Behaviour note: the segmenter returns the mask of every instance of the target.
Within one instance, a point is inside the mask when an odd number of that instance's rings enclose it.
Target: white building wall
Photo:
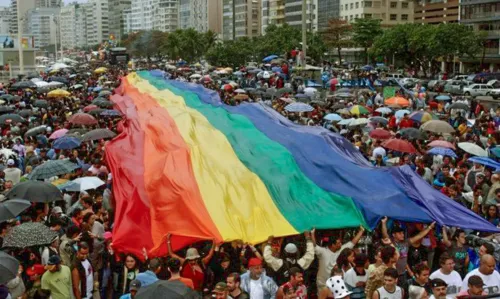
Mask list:
[[[370,1],[362,0],[340,0],[340,18],[344,19],[350,22],[354,21],[357,18],[368,18],[379,19],[382,21],[381,25],[391,26],[406,23],[413,23],[414,19],[414,3],[410,0],[374,0]]]
[[[11,16],[10,11],[10,7],[0,7],[0,34],[4,35],[9,34],[10,28],[10,20]]]
[[[133,32],[141,30],[158,30],[166,32],[172,32],[179,28],[179,0],[132,0],[130,16],[130,30]]]
[[[40,48],[55,44],[57,33],[58,42],[59,44],[58,26],[60,10],[59,8],[36,8],[28,11],[27,15],[28,31],[33,35],[34,39],[34,44],[35,48]]]

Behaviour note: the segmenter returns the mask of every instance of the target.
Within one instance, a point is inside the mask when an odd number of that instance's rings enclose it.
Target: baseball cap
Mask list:
[[[262,261],[258,258],[251,258],[249,261],[248,265],[249,269],[251,267],[262,265]]]
[[[285,249],[284,247],[285,252],[292,254],[293,254],[297,253],[298,249],[296,245],[292,243],[288,243],[285,247]]]
[[[432,288],[439,287],[447,287],[447,283],[443,280],[439,278],[438,278],[431,280],[431,286]]]
[[[220,282],[216,284],[214,290],[211,292],[223,292],[227,291],[227,284],[223,282]]]
[[[54,255],[50,257],[47,264],[50,265],[59,265],[61,262],[61,260],[59,256],[58,255]]]
[[[130,282],[130,286],[129,288],[131,291],[134,290],[136,291],[140,289],[141,287],[141,282],[139,280],[135,279]]]
[[[485,285],[481,277],[477,275],[472,275],[468,280],[468,284],[474,286],[479,287],[483,287]]]
[[[7,164],[8,166],[12,166],[16,164],[15,163],[13,159],[8,159]]]

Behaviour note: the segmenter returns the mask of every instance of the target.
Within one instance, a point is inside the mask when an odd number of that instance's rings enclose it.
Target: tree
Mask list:
[[[282,26],[271,25],[267,27],[265,35],[258,39],[258,43],[256,46],[255,50],[258,55],[260,59],[272,54],[281,55],[286,55],[295,48],[300,46],[301,40],[302,38],[300,30],[291,26],[287,24],[283,24]]]
[[[326,52],[328,48],[327,48],[321,35],[317,33],[313,33],[309,32],[307,34],[307,55],[311,57],[313,61],[319,62],[323,60],[324,53]]]
[[[141,56],[146,57],[149,61],[153,56],[160,60],[165,56],[166,52],[166,48],[165,44],[168,38],[168,34],[164,32],[155,30],[150,30],[146,31],[141,31],[134,33],[129,34],[126,40],[123,41],[124,46],[128,49],[131,54],[135,56]]]
[[[352,38],[355,43],[364,49],[365,59],[365,63],[368,64],[369,59],[368,50],[373,44],[375,40],[378,36],[382,34],[381,24],[381,20],[377,19],[367,19],[363,18],[361,19],[357,19],[352,23],[353,34]]]
[[[342,63],[341,49],[351,46],[353,42],[352,42],[351,38],[352,30],[352,26],[348,24],[347,20],[339,19],[331,19],[328,23],[328,28],[321,33],[325,41],[326,45],[336,50],[338,54],[339,63]]]

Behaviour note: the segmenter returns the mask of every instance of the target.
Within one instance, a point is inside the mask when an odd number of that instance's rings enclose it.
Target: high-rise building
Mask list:
[[[5,35],[9,34],[10,28],[10,24],[11,12],[10,7],[0,7],[0,33],[1,35]]]
[[[209,30],[213,31],[217,33],[221,33],[222,4],[222,0],[180,0],[179,9],[179,28],[182,29],[193,28],[199,32],[205,32]]]
[[[285,0],[285,17],[284,21],[289,25],[297,28],[302,29],[302,14],[303,0]],[[317,29],[318,21],[317,0],[306,0],[306,13],[307,31],[316,31]]]
[[[86,28],[86,37],[88,46],[93,46],[105,42],[109,40],[109,13],[108,0],[90,0],[82,6],[85,8]]]
[[[130,14],[131,15],[127,17],[128,11],[124,11],[125,19],[130,18],[130,26],[127,24],[125,25],[131,28],[128,32],[133,32],[141,30],[158,30],[166,32],[171,32],[176,30],[179,26],[178,18],[179,18],[179,0],[132,0]]]
[[[421,0],[415,3],[414,14],[414,23],[430,24],[449,23],[458,22],[459,16],[459,0]]]
[[[261,19],[262,12],[260,0],[223,0],[222,29],[222,36],[224,40],[229,40],[234,38],[260,36],[262,31]]]
[[[40,8],[35,8],[31,9],[27,12],[28,28],[28,32],[33,35],[35,48],[42,48],[56,43],[56,37],[58,44],[60,40],[60,36],[58,31],[59,27],[59,21],[60,8],[48,8],[42,7]]]
[[[35,0],[25,0],[19,1],[19,10],[17,6],[19,0],[11,0],[10,9],[10,20],[9,29],[12,34],[17,34],[18,30],[18,10],[19,12],[19,17],[22,28],[21,29],[21,33],[27,33],[27,14],[28,10],[35,8],[36,6]]]
[[[338,19],[340,16],[339,7],[340,9],[340,0],[317,0],[318,2],[317,6],[318,18],[318,31],[323,31],[328,28],[329,20],[334,19]]]
[[[382,26],[391,26],[406,23],[413,23],[414,19],[414,4],[412,0],[372,0],[368,1],[352,0],[340,0],[340,17],[350,22],[351,22],[358,18],[367,18],[380,19]]]
[[[461,58],[460,71],[462,73],[472,71],[476,71],[479,69],[489,69],[492,71],[498,71],[500,68],[500,1],[472,0],[460,0],[460,14],[459,21],[460,23],[471,27],[475,32],[484,32],[486,37],[484,53],[484,60],[482,53],[478,53],[475,59],[469,58]],[[481,59],[484,64],[480,67]]]
[[[125,21],[124,16],[125,16],[123,12],[131,7],[132,0],[109,0],[109,33],[112,38],[117,41],[120,41],[125,32]]]
[[[35,6],[39,8],[43,8],[43,7],[47,8],[62,7],[63,5],[63,1],[61,0],[35,0]]]
[[[60,16],[60,20],[61,42],[63,49],[83,48],[87,46],[86,27],[86,15],[85,10],[83,5],[77,4],[71,4],[65,6],[61,8]]]

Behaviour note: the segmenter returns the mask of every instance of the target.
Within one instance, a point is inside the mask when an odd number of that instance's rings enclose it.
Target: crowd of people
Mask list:
[[[18,272],[0,285],[0,299],[7,298],[140,298],[141,291],[163,282],[190,289],[195,296],[220,299],[323,298],[399,298],[449,298],[500,294],[499,253],[495,234],[417,223],[405,223],[384,218],[375,230],[368,232],[362,226],[358,229],[307,231],[302,235],[268,239],[264,244],[247,244],[237,240],[221,244],[210,241],[198,242],[178,252],[173,252],[167,235],[168,256],[149,258],[145,248],[142,257],[113,249],[113,175],[108,170],[105,153],[106,141],[120,131],[121,114],[111,109],[110,97],[127,70],[110,67],[97,73],[65,69],[2,85],[0,98],[5,102],[0,108],[3,169],[0,173],[1,206],[15,200],[25,186],[38,180],[46,188],[50,185],[60,190],[61,196],[41,201],[42,189],[27,194],[31,203],[16,215],[6,219],[0,207],[0,247],[19,262]],[[408,165],[430,184],[455,201],[477,213],[495,225],[499,225],[500,173],[490,166],[469,162],[470,153],[458,148],[458,142],[470,142],[482,148],[495,160],[495,147],[499,140],[500,111],[492,113],[477,103],[462,99],[439,100],[429,95],[419,86],[415,87],[416,96],[410,96],[403,87],[396,94],[408,102],[402,107],[386,106],[381,90],[355,88],[341,91],[349,96],[336,97],[338,87],[334,84],[327,99],[321,99],[317,92],[306,90],[305,81],[282,67],[280,72],[273,72],[272,66],[251,72],[244,67],[230,84],[204,74],[195,81],[218,91],[223,101],[233,106],[245,101],[264,103],[296,123],[312,126],[322,126],[340,134],[349,140],[377,167],[389,165]],[[418,129],[425,121],[411,112],[430,115],[428,120],[441,119],[455,129],[451,134],[431,132],[424,134]],[[39,88],[28,83],[38,81],[61,81],[66,92],[52,96],[54,90]],[[383,139],[403,139],[415,148],[409,153],[385,147]],[[42,172],[53,171],[48,165],[55,162],[71,164],[70,170],[53,175],[40,176]],[[431,154],[432,142],[447,143],[454,154]],[[311,108],[306,111],[292,111],[286,107],[302,99]],[[73,187],[83,179],[103,182],[85,189]],[[168,78],[182,80],[190,75],[182,72],[172,72]],[[95,130],[105,130],[111,134],[89,138]],[[385,130],[387,137],[373,137],[373,131]],[[455,103],[466,103],[470,109],[453,109]],[[369,119],[354,126],[341,120],[358,120]],[[403,130],[416,128],[419,134],[407,135]],[[0,264],[0,279],[6,275]],[[338,119],[326,117],[337,113]]]

